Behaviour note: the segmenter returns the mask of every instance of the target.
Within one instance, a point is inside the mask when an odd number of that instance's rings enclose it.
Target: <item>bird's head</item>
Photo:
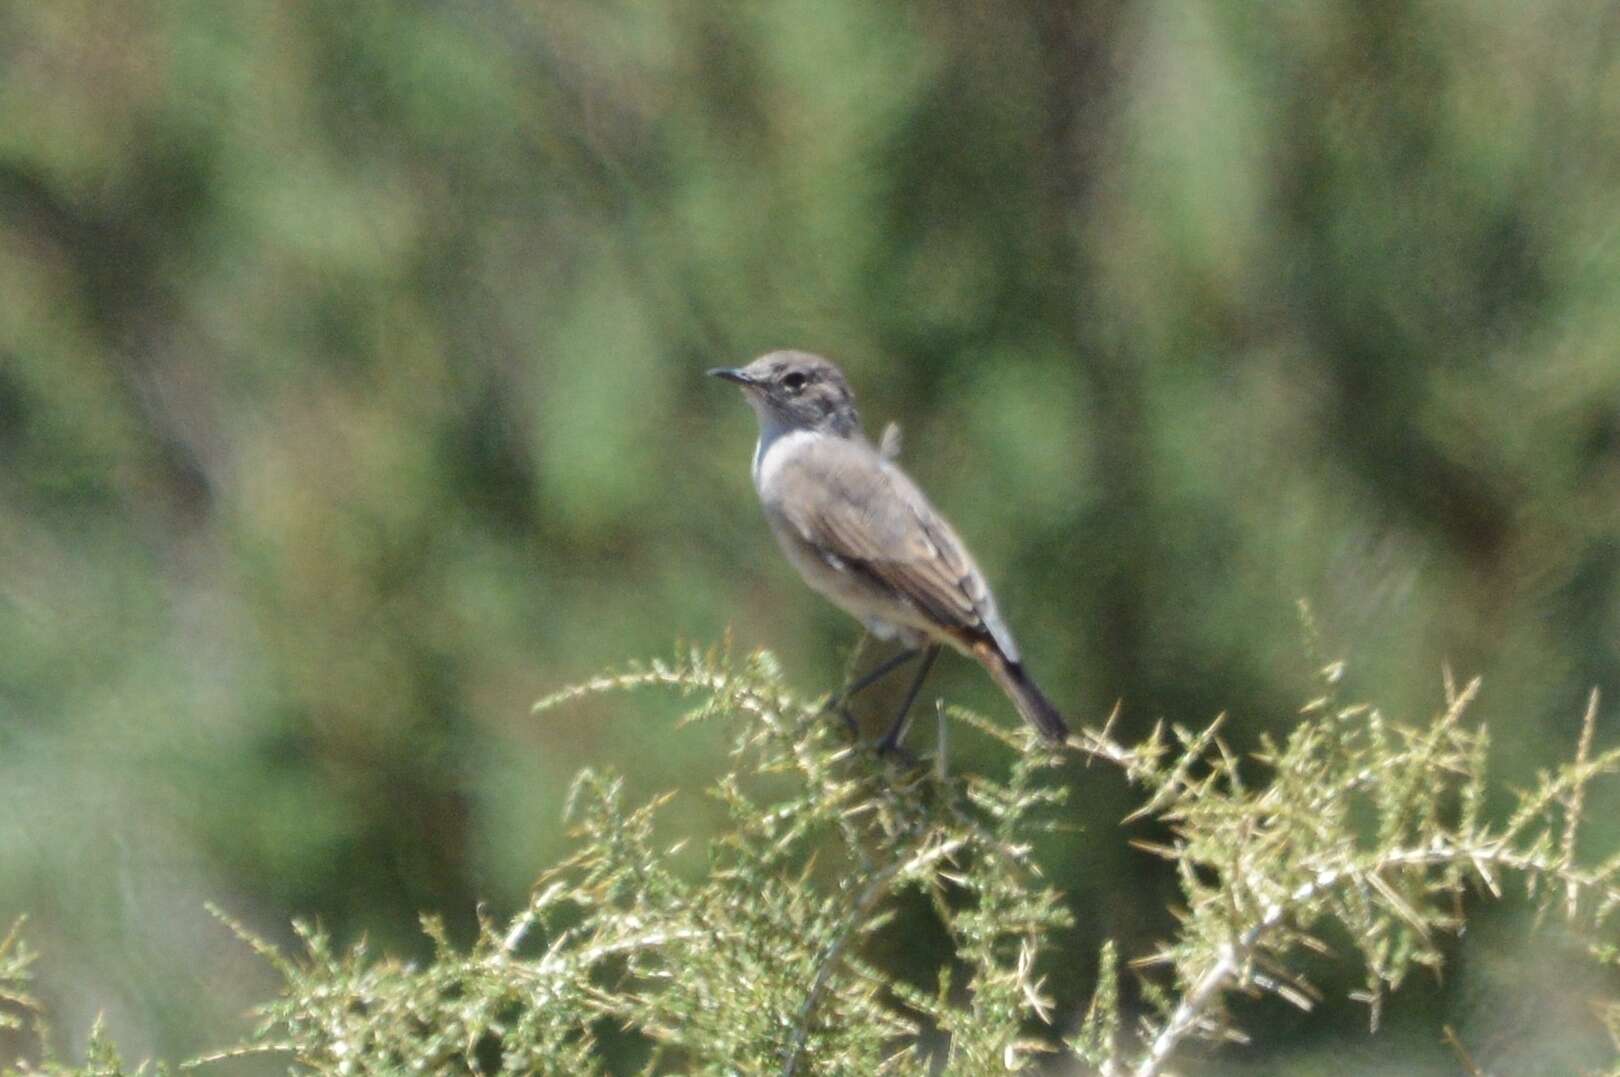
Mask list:
[[[810,353],[794,351],[778,351],[764,355],[743,367],[713,369],[709,374],[738,384],[764,426],[776,426],[790,430],[808,430],[843,437],[854,436],[860,429],[852,392],[842,372],[829,360]]]

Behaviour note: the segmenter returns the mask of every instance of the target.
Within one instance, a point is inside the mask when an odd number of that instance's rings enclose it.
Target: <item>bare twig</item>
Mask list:
[[[1471,1077],[1486,1077],[1485,1073],[1477,1064],[1461,1042],[1454,1029],[1448,1024],[1443,1027],[1443,1037],[1445,1041],[1452,1049],[1464,1071]]]
[[[783,1077],[794,1077],[803,1056],[815,1010],[831,981],[832,976],[850,942],[866,923],[872,910],[899,877],[954,855],[966,842],[958,838],[936,844],[920,850],[910,858],[893,862],[871,879],[856,898],[845,926],[827,945],[820,956],[811,986],[797,1016],[793,1037],[783,1068]]]

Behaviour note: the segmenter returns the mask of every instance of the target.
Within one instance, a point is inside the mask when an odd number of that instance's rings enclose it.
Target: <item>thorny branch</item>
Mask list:
[[[963,839],[952,839],[921,850],[910,859],[894,861],[868,882],[854,902],[845,926],[824,950],[818,961],[814,978],[796,1020],[793,1038],[783,1068],[784,1077],[793,1077],[803,1056],[815,1010],[850,942],[868,922],[871,912],[896,880],[953,855],[966,843]]]
[[[1148,846],[1189,868],[1204,863],[1222,879],[1217,891],[1186,874],[1195,902],[1216,899],[1230,928],[1205,922],[1170,954],[1138,964],[1176,960],[1188,984],[1137,1052],[1089,1058],[1106,1072],[1156,1077],[1189,1037],[1220,1032],[1220,1001],[1228,991],[1252,983],[1308,1007],[1310,995],[1271,968],[1282,932],[1298,931],[1319,918],[1389,918],[1429,945],[1429,933],[1448,921],[1427,903],[1414,869],[1443,869],[1442,889],[1456,887],[1465,874],[1499,895],[1498,873],[1522,873],[1561,889],[1567,913],[1574,917],[1584,893],[1600,898],[1599,914],[1620,906],[1620,858],[1589,871],[1576,865],[1577,832],[1589,779],[1620,766],[1620,752],[1592,754],[1598,695],[1589,698],[1574,762],[1541,780],[1505,826],[1493,831],[1478,821],[1486,743],[1483,731],[1462,731],[1460,718],[1477,695],[1479,681],[1458,687],[1447,673],[1444,711],[1420,731],[1389,723],[1370,707],[1350,707],[1332,714],[1330,694],[1305,706],[1306,721],[1282,748],[1269,745],[1257,758],[1274,771],[1274,780],[1249,791],[1240,778],[1238,758],[1218,736],[1220,720],[1199,731],[1157,728],[1143,743],[1127,747],[1111,735],[1118,708],[1101,728],[1083,727],[1066,743],[1069,750],[1118,765],[1130,782],[1151,791],[1137,817],[1153,815],[1183,831],[1175,846]],[[948,795],[941,802],[960,836],[945,841],[937,831],[869,876],[848,907],[846,919],[817,954],[811,982],[795,1014],[782,1072],[793,1077],[803,1068],[816,1020],[849,949],[899,879],[932,870],[970,841],[993,840],[974,819],[954,809]],[[674,670],[655,666],[649,671],[592,681],[575,694],[659,684],[712,692],[719,703],[753,715],[810,781],[838,801],[852,795],[854,784],[830,765],[846,753],[828,753],[802,734],[809,711],[757,680],[714,669]],[[1369,798],[1382,820],[1378,847],[1359,850],[1354,836],[1336,834],[1352,798]],[[1368,953],[1370,985],[1398,983],[1401,967]],[[1462,797],[1462,820],[1443,824],[1442,796]],[[633,947],[659,938],[631,936],[618,945]],[[906,799],[904,787],[885,787],[888,796]]]
[[[1258,918],[1217,949],[1215,960],[1193,980],[1133,1071],[1136,1077],[1156,1077],[1188,1035],[1213,1029],[1207,1013],[1225,991],[1243,981],[1267,935],[1283,924],[1289,914],[1344,883],[1368,883],[1421,931],[1422,926],[1383,881],[1383,872],[1397,868],[1460,865],[1471,868],[1495,897],[1501,893],[1492,869],[1516,871],[1562,882],[1567,892],[1566,913],[1573,919],[1582,889],[1602,894],[1606,907],[1620,906],[1620,889],[1613,884],[1611,867],[1586,872],[1575,867],[1575,835],[1588,780],[1615,763],[1614,752],[1595,762],[1589,757],[1600,695],[1594,689],[1585,712],[1575,762],[1568,772],[1560,798],[1566,807],[1565,822],[1557,856],[1536,841],[1527,850],[1508,845],[1529,819],[1522,811],[1516,824],[1490,842],[1468,845],[1438,835],[1423,846],[1393,849],[1360,864],[1353,858],[1314,867],[1314,877],[1296,887],[1284,900],[1266,904]],[[1449,705],[1436,730],[1453,725],[1478,688],[1475,680],[1460,695],[1448,686]],[[1245,886],[1255,893],[1259,880],[1245,879]],[[1546,790],[1541,798],[1553,799],[1553,790]]]

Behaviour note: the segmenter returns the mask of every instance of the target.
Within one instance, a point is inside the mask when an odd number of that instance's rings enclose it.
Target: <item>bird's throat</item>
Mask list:
[[[756,490],[765,498],[785,459],[804,448],[809,441],[830,436],[803,428],[794,429],[778,424],[762,424],[752,469]]]

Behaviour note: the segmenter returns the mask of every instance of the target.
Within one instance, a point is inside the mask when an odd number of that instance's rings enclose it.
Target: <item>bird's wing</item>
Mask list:
[[[1000,617],[988,585],[958,536],[906,475],[863,442],[840,439],[819,439],[815,451],[796,453],[782,463],[781,485],[795,492],[777,506],[789,525],[829,563],[842,563],[928,615],[943,627],[965,632],[970,639],[989,637],[1009,661],[1019,661],[1017,648]]]
[[[885,427],[879,442],[878,451],[883,460],[891,462],[897,461],[901,452],[902,440],[902,431],[897,422],[891,421]]]

